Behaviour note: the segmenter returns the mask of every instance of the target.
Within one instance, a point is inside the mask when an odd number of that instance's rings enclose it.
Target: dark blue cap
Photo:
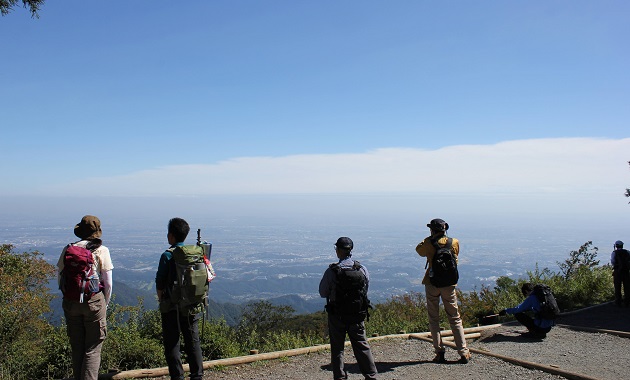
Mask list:
[[[353,248],[353,241],[348,237],[340,237],[335,244],[336,247],[345,249],[350,250],[354,249]]]

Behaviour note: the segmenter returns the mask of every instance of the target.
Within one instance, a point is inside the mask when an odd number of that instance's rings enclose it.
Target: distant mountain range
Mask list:
[[[144,307],[147,309],[157,309],[157,299],[153,290],[138,289],[130,286],[123,282],[115,281],[113,302],[123,306],[137,306],[139,303],[139,298],[143,300]],[[216,302],[213,299],[211,290],[209,299],[208,312],[209,319],[225,319],[226,323],[231,326],[235,326],[239,323],[243,310],[247,303],[241,304],[226,302]],[[296,314],[306,314],[323,310],[323,305],[322,300],[306,300],[296,295],[287,295],[266,300],[273,305],[284,306],[289,306],[294,309]],[[60,325],[62,320],[63,315],[61,294],[56,290],[57,297],[51,301],[51,307],[52,311],[47,318],[53,325]]]

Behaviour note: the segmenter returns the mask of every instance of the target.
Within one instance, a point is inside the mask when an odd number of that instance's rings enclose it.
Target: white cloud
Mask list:
[[[294,194],[383,193],[408,192],[468,194],[480,193],[514,194],[622,192],[630,182],[627,162],[630,158],[630,139],[558,138],[508,141],[492,145],[461,145],[432,150],[405,148],[385,148],[357,154],[330,154],[296,155],[280,157],[241,157],[210,164],[165,166],[114,177],[95,177],[80,179],[75,183],[52,185],[42,194],[71,195],[85,194],[84,189],[89,187],[94,195],[123,196],[176,196],[235,194]]]

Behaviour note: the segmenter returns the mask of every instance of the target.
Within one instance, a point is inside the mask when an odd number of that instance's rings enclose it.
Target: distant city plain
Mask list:
[[[370,271],[370,298],[375,302],[382,302],[394,296],[423,290],[421,283],[426,260],[416,254],[415,247],[428,233],[426,222],[394,221],[390,219],[331,223],[309,218],[252,218],[239,216],[228,218],[192,218],[190,234],[186,243],[195,244],[197,228],[201,228],[202,238],[213,243],[211,259],[218,276],[211,285],[210,297],[216,302],[242,303],[254,300],[271,299],[288,295],[297,295],[307,301],[324,303],[318,296],[318,282],[327,266],[336,260],[333,243],[340,236],[350,236],[355,242],[353,257],[363,263]],[[622,228],[562,226],[544,226],[536,223],[481,225],[473,223],[451,225],[450,235],[460,240],[460,288],[464,291],[478,289],[483,285],[492,286],[499,276],[524,277],[527,271],[546,268],[559,271],[557,262],[564,261],[572,250],[576,250],[588,240],[598,247],[602,266],[608,262],[613,241],[621,238]],[[103,218],[104,244],[109,247],[115,267],[114,280],[135,288],[154,293],[154,277],[160,254],[168,247],[166,240],[166,219],[140,218]],[[75,240],[72,227],[81,218],[79,214],[71,224],[68,216],[56,221],[54,216],[43,219],[0,220],[0,243],[14,245],[18,252],[36,250],[42,252],[46,261],[55,264],[64,245]]]

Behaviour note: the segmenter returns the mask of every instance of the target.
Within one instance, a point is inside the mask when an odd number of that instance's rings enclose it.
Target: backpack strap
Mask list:
[[[432,244],[436,250],[436,252],[441,248],[445,248],[451,249],[452,247],[452,238],[448,237],[447,236],[447,241],[445,245],[444,246],[440,246],[437,242],[443,235],[435,239],[429,239]],[[425,269],[427,269],[429,263],[429,259],[427,258],[425,265]]]
[[[66,249],[71,246],[76,246],[77,244],[78,243],[82,241],[83,240],[78,240],[78,241],[71,243],[69,243],[66,247]],[[87,247],[87,244],[84,248],[88,250],[93,253],[97,250],[95,249],[91,249]]]
[[[447,237],[447,241],[445,245],[444,246],[440,246],[438,242],[437,242],[441,237],[437,239],[430,239],[430,240],[432,244],[436,249],[436,250],[442,248],[452,248],[452,239],[451,237]]]

